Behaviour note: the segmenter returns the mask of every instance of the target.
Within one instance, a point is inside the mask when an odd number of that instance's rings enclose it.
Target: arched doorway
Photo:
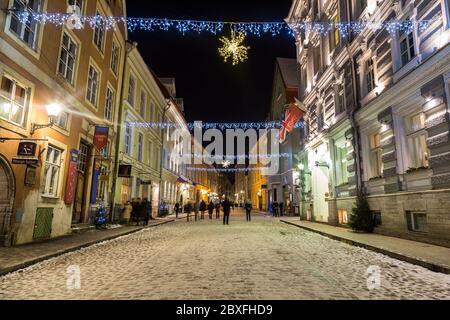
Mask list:
[[[0,190],[3,190],[0,193],[0,246],[10,244],[9,238],[10,232],[10,227],[11,217],[13,208],[15,193],[15,181],[14,174],[11,167],[6,159],[0,154]]]

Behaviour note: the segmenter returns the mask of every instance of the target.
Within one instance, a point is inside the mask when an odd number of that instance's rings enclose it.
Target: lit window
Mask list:
[[[112,121],[113,116],[114,104],[114,91],[110,88],[108,86],[107,90],[105,104],[105,119]]]
[[[27,23],[23,23],[20,18],[20,13],[12,11],[9,29],[20,39],[27,44],[28,47],[35,49],[36,47],[36,41],[38,30],[39,25],[37,21],[33,19],[28,19]],[[18,10],[19,12],[24,13],[32,14],[41,10],[41,0],[14,0],[12,7]]]
[[[318,45],[314,47],[313,52],[313,57],[314,73],[316,76],[319,72],[322,66],[321,57],[321,51],[320,45]]]
[[[336,149],[336,182],[337,186],[343,185],[348,183],[348,170],[347,153],[347,149],[344,144],[344,146],[337,146]]]
[[[334,25],[330,32],[329,37],[330,48],[330,52],[331,52],[339,45],[340,39],[339,30],[336,26],[339,21],[338,16],[339,15],[335,15],[332,19],[333,25]]]
[[[103,52],[104,41],[105,33],[105,28],[104,23],[103,21],[99,19],[100,21],[97,22],[94,27],[94,38],[93,40],[95,44],[100,51],[101,52]],[[97,10],[96,14],[97,16],[101,16],[101,15]]]
[[[1,118],[24,127],[25,118],[28,110],[29,96],[29,90],[11,78],[7,77],[4,74],[1,79],[0,96],[0,118]]]
[[[335,115],[339,115],[340,114],[346,110],[345,100],[345,96],[344,85],[342,84],[338,84],[340,85],[336,85],[336,90],[335,109]]]
[[[89,68],[88,80],[87,89],[87,94],[86,98],[92,105],[96,106],[97,100],[97,93],[99,85],[99,72],[94,66],[90,65]]]
[[[425,117],[424,113],[420,113],[416,115],[411,117],[407,121],[407,136],[409,152],[410,169],[424,168],[428,168],[429,166],[427,139],[428,135],[425,129]]]
[[[371,178],[381,177],[383,172],[382,152],[381,143],[381,134],[377,133],[370,136],[370,156],[371,174]]]
[[[61,51],[60,55],[58,71],[59,75],[66,79],[69,83],[73,84],[74,78],[75,67],[77,56],[77,45],[69,35],[64,31],[61,47]]]
[[[44,175],[44,182],[42,192],[44,196],[56,197],[58,192],[59,181],[59,177],[61,168],[61,160],[62,150],[59,149],[50,145],[49,145],[47,149],[47,154],[45,162]]]
[[[404,66],[415,57],[416,53],[415,53],[413,32],[412,31],[408,33],[404,32],[400,37],[400,50],[402,66]]]

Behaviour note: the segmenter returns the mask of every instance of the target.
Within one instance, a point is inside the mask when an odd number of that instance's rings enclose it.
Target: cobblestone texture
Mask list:
[[[258,218],[248,224],[241,218],[232,217],[230,226],[224,226],[217,222],[204,221],[196,223],[182,221],[143,231],[49,260],[26,269],[0,278],[0,299],[231,299],[450,299],[450,276],[431,272],[423,268],[406,263],[363,249],[344,244],[279,222],[270,218]],[[81,290],[71,290],[67,288],[67,267],[78,264],[81,271]],[[372,291],[367,288],[367,268],[374,265],[381,267],[381,288]]]

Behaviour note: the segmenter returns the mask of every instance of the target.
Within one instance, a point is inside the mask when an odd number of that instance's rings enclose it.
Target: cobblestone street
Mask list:
[[[0,278],[0,299],[386,299],[450,299],[450,276],[437,273],[363,249],[351,246],[287,225],[268,217],[257,217],[250,223],[245,222],[242,216],[232,216],[229,226],[223,226],[217,221],[186,222],[182,221],[143,231],[49,260],[24,270]],[[369,290],[367,284],[367,269],[372,266],[378,266],[381,271],[381,288]],[[67,269],[71,266],[79,266],[81,273],[81,289],[71,289],[67,285],[68,274]]]

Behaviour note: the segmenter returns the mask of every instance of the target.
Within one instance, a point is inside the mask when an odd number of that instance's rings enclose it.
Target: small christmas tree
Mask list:
[[[352,214],[350,216],[349,222],[349,226],[355,231],[360,231],[372,233],[374,229],[374,223],[367,197],[360,193],[357,198],[356,205],[352,210]]]
[[[97,213],[95,217],[95,225],[97,229],[101,228],[105,226],[107,220],[106,217],[106,210],[104,206],[102,205],[100,205],[97,211]]]

